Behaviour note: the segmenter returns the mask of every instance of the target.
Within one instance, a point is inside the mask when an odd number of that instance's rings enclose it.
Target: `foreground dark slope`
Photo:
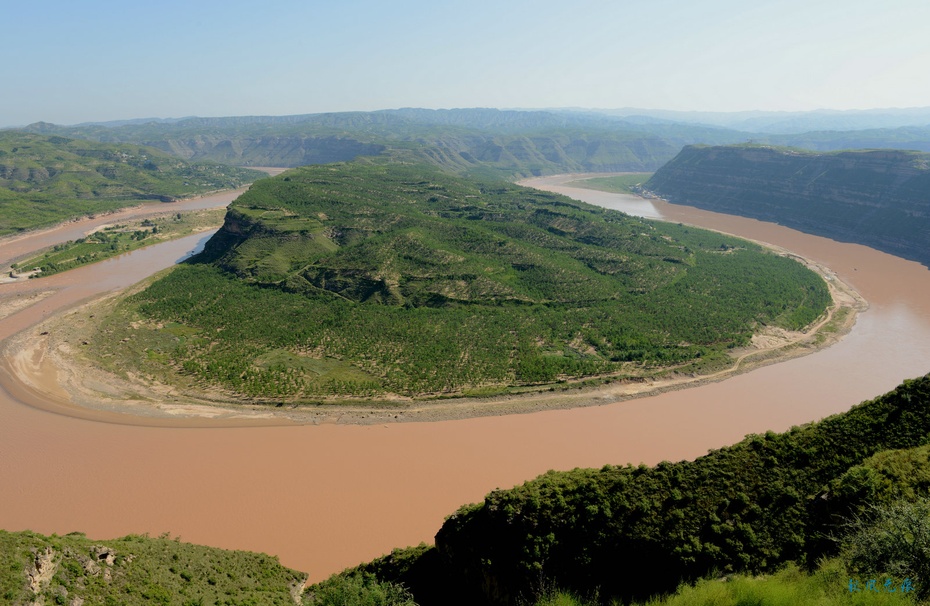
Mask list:
[[[267,175],[258,171],[207,163],[190,163],[154,149],[130,144],[106,144],[51,135],[42,135],[3,130],[0,134],[0,235],[51,224],[80,215],[110,210],[144,201],[168,201],[216,190],[234,188]]]
[[[694,461],[664,462],[654,467],[615,466],[548,473],[515,489],[492,491],[481,504],[464,507],[448,518],[436,536],[436,546],[404,550],[359,568],[383,579],[406,582],[421,604],[518,604],[549,586],[569,588],[585,596],[597,591],[602,599],[642,597],[673,591],[679,583],[713,573],[771,571],[788,560],[815,565],[821,556],[833,554],[838,546],[827,537],[840,534],[845,520],[871,502],[927,494],[926,449],[903,455],[893,452],[869,459],[878,452],[927,445],[930,432],[930,379],[929,375],[905,382],[894,391],[823,420],[782,433],[753,434],[733,446],[715,450]]]
[[[684,149],[645,184],[646,189],[672,202],[779,223],[803,231],[842,241],[859,243],[930,266],[930,155],[897,150],[867,150],[824,154],[758,146],[733,146],[717,147],[691,146]]]

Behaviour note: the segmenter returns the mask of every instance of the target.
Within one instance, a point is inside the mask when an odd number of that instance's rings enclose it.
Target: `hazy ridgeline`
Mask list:
[[[69,126],[36,123],[24,130],[115,143],[133,143],[151,146],[188,160],[205,160],[243,166],[294,166],[350,160],[361,155],[418,150],[419,158],[460,172],[491,174],[507,178],[567,172],[628,171],[654,171],[690,144],[730,144],[750,141],[828,151],[861,148],[882,148],[930,151],[930,130],[926,111],[765,114],[761,112],[738,114],[705,114],[682,112],[607,112],[558,110],[532,111],[485,109],[432,110],[409,108],[393,110],[278,116],[254,116],[135,121]]]

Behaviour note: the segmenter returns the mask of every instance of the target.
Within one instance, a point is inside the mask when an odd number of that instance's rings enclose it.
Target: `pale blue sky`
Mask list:
[[[458,107],[543,108],[547,107],[640,108],[708,111],[846,109],[930,106],[930,3],[925,0],[613,0],[475,0],[467,2],[433,0],[225,1],[0,0],[0,126],[21,125],[41,120],[62,124],[145,117],[276,115],[405,107],[447,108]]]

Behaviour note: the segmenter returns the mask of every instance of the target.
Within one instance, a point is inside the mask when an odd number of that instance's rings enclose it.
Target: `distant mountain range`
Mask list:
[[[436,110],[405,108],[392,110],[276,116],[246,116],[215,118],[146,119],[64,126],[38,122],[22,130],[111,143],[131,143],[151,146],[187,160],[203,160],[243,166],[294,166],[350,160],[358,156],[385,153],[412,154],[423,160],[463,173],[513,178],[562,172],[655,171],[688,144],[716,145],[752,142],[827,151],[856,148],[888,148],[930,151],[930,108],[854,111],[705,113],[638,110],[502,110],[486,108]]]
[[[766,111],[717,112],[671,111],[628,108],[616,110],[594,110],[597,114],[615,117],[629,121],[653,122],[658,121],[719,127],[753,133],[780,134],[797,134],[815,131],[845,131],[879,129],[892,129],[914,126],[930,126],[930,107],[916,108],[898,108],[859,110],[821,110],[801,112]]]

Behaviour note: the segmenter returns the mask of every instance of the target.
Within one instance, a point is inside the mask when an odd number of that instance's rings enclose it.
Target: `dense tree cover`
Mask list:
[[[679,583],[714,573],[772,571],[789,560],[812,566],[823,556],[838,553],[840,542],[824,538],[843,538],[850,512],[837,485],[849,482],[849,475],[863,475],[858,467],[907,469],[908,464],[886,465],[889,459],[921,461],[925,452],[876,454],[928,444],[930,427],[930,381],[930,375],[904,382],[896,390],[826,419],[782,433],[752,435],[732,446],[715,450],[694,461],[664,462],[654,467],[627,466],[552,472],[512,489],[491,492],[481,504],[464,507],[448,519],[436,537],[436,546],[395,553],[363,568],[382,579],[407,582],[422,604],[440,603],[421,599],[435,591],[433,583],[480,592],[488,603],[509,604],[535,593],[543,581],[585,595],[597,587],[602,597],[646,597],[674,590]]]
[[[155,149],[129,144],[106,144],[57,136],[41,135],[9,130],[0,132],[0,236],[58,222],[78,216],[111,210],[143,201],[168,201],[216,190],[234,188],[267,175],[258,171],[207,163],[190,163]]]
[[[294,605],[294,596],[300,596],[305,575],[281,566],[277,559],[263,554],[225,550],[189,544],[164,536],[157,538],[135,535],[107,541],[94,541],[79,533],[49,537],[30,532],[12,533],[0,530],[0,602],[7,604],[74,604],[126,606],[142,604],[166,604],[189,606],[209,604],[231,606]]]
[[[100,335],[95,350],[124,359],[143,343],[149,373],[166,364],[204,381],[247,396],[302,399],[328,395],[461,394],[471,389],[546,384],[571,378],[638,373],[669,365],[690,373],[695,364],[726,364],[728,350],[747,343],[754,328],[765,323],[797,329],[818,318],[830,299],[823,281],[801,265],[738,239],[687,227],[644,221],[555,195],[496,182],[466,181],[423,165],[353,164],[303,168],[257,183],[230,207],[225,224],[196,263],[182,266],[127,301],[145,320],[129,341]]]
[[[912,501],[924,497],[930,497],[930,444],[917,447],[884,451],[866,459],[860,464],[852,467],[829,485],[828,493],[831,512],[843,518],[861,515],[869,508],[876,505],[889,505],[900,500]]]

